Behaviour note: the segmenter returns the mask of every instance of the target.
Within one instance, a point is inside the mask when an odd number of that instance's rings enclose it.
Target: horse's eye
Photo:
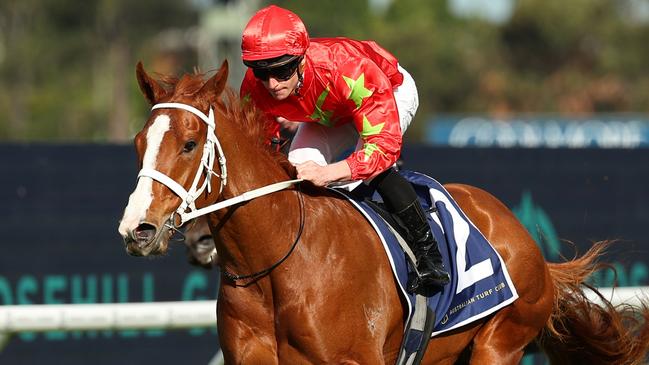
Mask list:
[[[196,146],[196,142],[192,140],[189,141],[185,143],[183,151],[186,152],[191,152]]]

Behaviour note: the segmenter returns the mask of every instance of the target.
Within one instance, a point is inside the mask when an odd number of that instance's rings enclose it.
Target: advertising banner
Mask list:
[[[215,299],[218,287],[218,271],[198,269],[186,263],[185,249],[182,243],[173,244],[167,256],[155,258],[128,257],[117,228],[130,194],[135,187],[137,171],[135,151],[132,146],[97,146],[0,145],[0,170],[2,174],[0,181],[0,238],[4,251],[0,258],[0,305],[25,304],[104,303],[169,301]],[[64,364],[68,365],[161,364],[207,364],[219,348],[215,329],[94,331],[26,333],[14,335],[0,353],[0,365]]]

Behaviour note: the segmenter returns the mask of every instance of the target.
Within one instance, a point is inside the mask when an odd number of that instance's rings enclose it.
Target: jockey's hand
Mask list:
[[[335,163],[324,166],[322,166],[312,161],[308,161],[296,165],[297,177],[310,182],[317,186],[325,186],[332,182],[339,181],[346,181],[351,180],[351,171],[348,164],[344,161],[340,161]]]

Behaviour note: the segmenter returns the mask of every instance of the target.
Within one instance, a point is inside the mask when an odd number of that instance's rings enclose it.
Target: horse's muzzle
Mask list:
[[[124,241],[127,253],[133,256],[147,256],[151,254],[159,254],[165,251],[167,246],[165,237],[163,237],[163,232],[158,230],[155,225],[148,223],[140,223],[135,229],[131,231],[124,237]]]

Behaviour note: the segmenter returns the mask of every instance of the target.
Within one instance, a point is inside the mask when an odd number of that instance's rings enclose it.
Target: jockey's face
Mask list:
[[[271,74],[267,80],[260,80],[264,86],[275,100],[283,100],[289,97],[295,91],[298,86],[299,80],[298,73],[303,72],[304,60],[302,60],[301,64],[295,70],[289,78],[285,80],[279,77],[276,77]]]

